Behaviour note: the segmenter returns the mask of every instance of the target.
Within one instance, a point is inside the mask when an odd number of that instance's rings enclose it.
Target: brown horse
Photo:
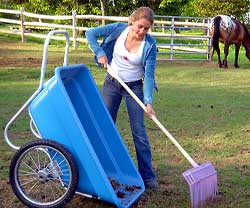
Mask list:
[[[239,48],[240,50],[241,45],[243,45],[245,49],[246,53],[245,52],[246,57],[250,60],[250,36],[249,32],[244,24],[241,23],[237,20],[228,16],[224,15],[219,15],[217,16],[216,16],[212,19],[210,29],[210,33],[212,38],[213,54],[215,49],[217,53],[218,57],[218,61],[219,67],[224,67],[225,69],[228,67],[227,63],[227,59],[229,47],[232,44],[236,45],[235,46],[235,60],[234,65],[237,69],[239,67],[238,62]],[[223,43],[224,43],[224,57],[223,64],[221,61],[220,54],[219,41]]]

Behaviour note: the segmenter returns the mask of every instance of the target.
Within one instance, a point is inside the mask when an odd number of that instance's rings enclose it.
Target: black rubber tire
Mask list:
[[[63,207],[74,195],[78,185],[78,169],[71,153],[62,145],[54,141],[45,139],[41,139],[32,141],[22,146],[16,153],[12,159],[10,166],[9,173],[9,178],[11,186],[14,192],[18,199],[28,207],[41,208],[50,208]],[[34,200],[31,198],[29,198],[29,193],[25,193],[22,182],[22,177],[19,181],[19,176],[18,174],[22,175],[22,165],[21,165],[23,157],[25,161],[25,158],[31,151],[36,150],[34,151],[41,150],[46,154],[44,155],[50,155],[45,152],[50,151],[54,151],[60,155],[59,157],[64,159],[66,164],[69,166],[67,170],[71,176],[67,188],[62,184],[60,179],[60,183],[58,182],[58,178],[54,177],[53,179],[53,172],[51,178],[45,182],[41,182],[42,185],[45,184],[44,186],[46,189],[46,183],[54,184],[56,180],[56,185],[61,185],[63,191],[65,190],[63,196],[55,200],[50,203],[46,203]],[[50,169],[48,167],[51,162],[50,161],[46,168],[50,170],[47,172],[52,172],[55,167],[53,162],[52,168]],[[38,182],[39,180],[36,174],[35,176],[29,176],[35,178]],[[43,150],[47,147],[46,151]],[[45,169],[45,165],[44,165],[43,169]],[[57,162],[57,167],[59,166]],[[56,172],[58,176],[58,172],[56,171]],[[53,191],[51,187],[52,193]],[[45,196],[46,199],[46,193]]]

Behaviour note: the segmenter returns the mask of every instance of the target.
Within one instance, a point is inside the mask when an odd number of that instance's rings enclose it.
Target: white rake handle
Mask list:
[[[160,122],[154,115],[152,115],[152,119],[155,123],[163,132],[171,141],[179,150],[183,155],[191,164],[194,168],[199,166],[191,157],[182,147],[176,140],[168,131]],[[140,106],[147,114],[147,109],[145,105],[142,102],[127,85],[121,79],[113,69],[108,65],[107,66],[107,72],[121,84],[124,88],[132,97]]]

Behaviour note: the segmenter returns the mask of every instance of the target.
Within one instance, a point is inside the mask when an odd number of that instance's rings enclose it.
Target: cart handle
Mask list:
[[[34,99],[42,90],[44,85],[44,81],[47,63],[48,55],[48,48],[51,37],[56,34],[61,34],[65,35],[66,39],[66,44],[65,48],[64,61],[63,66],[69,65],[68,64],[68,57],[70,42],[70,40],[68,32],[63,30],[54,30],[49,32],[46,38],[44,45],[43,57],[42,62],[41,70],[39,87],[38,88],[34,93],[25,103],[18,111],[10,120],[7,124],[4,131],[4,137],[8,145],[12,148],[16,150],[17,150],[21,147],[15,145],[11,142],[9,138],[8,133],[9,128],[13,122],[17,120],[17,119],[20,115]]]
[[[63,66],[69,65],[68,64],[68,55],[70,43],[70,40],[68,32],[63,30],[54,30],[49,32],[45,41],[44,45],[43,58],[42,62],[41,71],[40,81],[39,88],[43,88],[45,74],[46,70],[48,54],[48,47],[51,37],[55,34],[64,34],[66,37],[66,44],[65,48],[64,61]]]

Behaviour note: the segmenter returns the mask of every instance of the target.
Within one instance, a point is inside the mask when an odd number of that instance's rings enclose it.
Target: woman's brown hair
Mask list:
[[[134,11],[130,16],[128,21],[128,25],[132,25],[132,21],[136,21],[141,19],[144,18],[150,21],[152,26],[154,19],[154,13],[152,9],[148,7],[140,7]]]

